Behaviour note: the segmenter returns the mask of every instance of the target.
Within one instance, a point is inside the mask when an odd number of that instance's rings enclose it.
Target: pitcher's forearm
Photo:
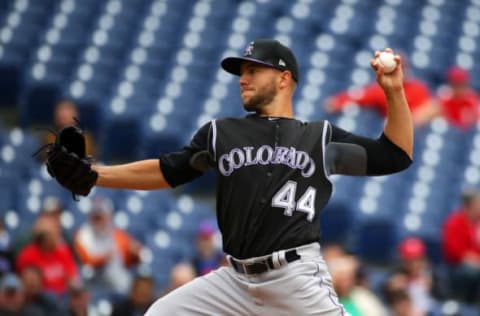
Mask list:
[[[387,118],[384,133],[392,142],[405,151],[410,158],[413,158],[413,146],[414,138],[413,123],[409,107],[403,89],[393,89],[384,92],[387,99],[388,106],[387,109]]]
[[[158,159],[149,159],[121,165],[111,166],[106,166],[96,165],[92,167],[99,174],[96,184],[98,186],[111,188],[124,189],[147,190],[170,188],[161,171]]]

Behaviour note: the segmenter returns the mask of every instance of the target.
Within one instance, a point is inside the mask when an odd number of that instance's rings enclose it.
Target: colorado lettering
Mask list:
[[[305,151],[298,151],[293,147],[286,147],[278,146],[274,148],[268,145],[261,145],[258,149],[248,146],[241,148],[234,148],[228,153],[221,155],[218,161],[218,168],[222,175],[227,176],[231,175],[233,171],[242,167],[246,167],[254,165],[258,165],[281,164],[286,165],[293,169],[301,170],[301,175],[306,178],[312,176],[315,171],[315,162]]]

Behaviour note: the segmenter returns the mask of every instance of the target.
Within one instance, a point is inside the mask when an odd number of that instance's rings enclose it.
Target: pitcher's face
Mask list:
[[[256,111],[271,103],[276,97],[278,90],[276,85],[277,83],[277,78],[281,73],[280,71],[269,67],[247,62],[242,65],[240,79],[240,91],[245,110],[250,111]]]

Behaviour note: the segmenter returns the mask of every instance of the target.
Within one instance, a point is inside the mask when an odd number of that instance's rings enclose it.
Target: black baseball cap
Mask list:
[[[279,42],[280,41],[269,39],[259,39],[249,43],[244,52],[242,57],[226,57],[221,63],[222,68],[226,71],[235,75],[240,75],[240,68],[242,63],[247,61],[274,68],[283,71],[290,71],[294,80],[298,83],[299,74],[297,61],[293,53],[290,49]]]

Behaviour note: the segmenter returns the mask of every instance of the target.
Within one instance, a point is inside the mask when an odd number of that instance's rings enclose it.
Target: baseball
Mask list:
[[[393,54],[389,52],[381,52],[377,59],[384,67],[384,73],[390,73],[394,71],[397,65],[397,64],[394,58],[394,54]]]

